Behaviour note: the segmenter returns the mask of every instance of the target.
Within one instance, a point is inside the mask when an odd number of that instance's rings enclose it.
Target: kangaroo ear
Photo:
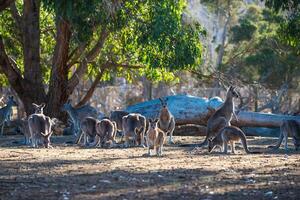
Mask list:
[[[157,123],[159,120],[158,118],[157,118],[153,121]]]
[[[31,104],[35,107],[38,107],[38,105],[34,103]]]
[[[162,98],[161,98],[158,99],[160,100],[163,105],[164,101]]]
[[[44,104],[43,102],[40,106],[43,108],[46,106],[45,102]]]
[[[212,142],[212,138],[209,138],[208,141],[211,142]]]
[[[152,121],[151,117],[149,120],[150,124]]]
[[[68,99],[66,103],[69,104],[71,104],[71,99]]]

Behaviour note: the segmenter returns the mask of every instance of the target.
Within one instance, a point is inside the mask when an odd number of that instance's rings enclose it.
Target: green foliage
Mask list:
[[[231,32],[232,30],[232,35],[231,40],[233,43],[237,43],[243,41],[249,41],[253,36],[257,28],[256,27],[250,20],[246,18],[243,18],[239,20],[239,24],[233,27],[232,26]]]
[[[225,53],[225,58],[223,64],[220,69],[225,73],[227,73],[247,83],[258,83],[263,84],[266,88],[276,89],[280,88],[282,84],[287,83],[293,88],[297,88],[300,75],[300,68],[298,64],[300,60],[293,46],[285,41],[281,32],[284,19],[281,15],[276,13],[269,9],[263,9],[251,6],[244,15],[240,17],[239,23],[230,30],[231,31],[228,47]]]

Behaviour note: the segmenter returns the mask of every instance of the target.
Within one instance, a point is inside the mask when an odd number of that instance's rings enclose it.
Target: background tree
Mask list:
[[[62,117],[60,109],[62,105],[72,93],[80,81],[87,76],[95,76],[94,82],[79,104],[84,104],[91,96],[96,84],[103,78],[109,78],[112,71],[126,76],[129,80],[134,78],[138,74],[145,74],[150,78],[156,78],[172,76],[169,72],[177,69],[194,68],[200,64],[201,58],[201,45],[199,41],[200,26],[186,26],[181,23],[181,16],[186,2],[182,0],[178,1],[167,0],[155,2],[151,1],[92,0],[88,2],[81,0],[72,1],[60,0],[45,0],[41,2],[37,0],[26,0],[13,3],[8,10],[1,12],[0,45],[0,65],[2,73],[23,102],[27,114],[32,112],[31,102],[47,102],[46,113],[53,117]]]

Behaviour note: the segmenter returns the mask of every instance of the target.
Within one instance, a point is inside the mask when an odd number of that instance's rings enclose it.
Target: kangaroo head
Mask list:
[[[156,129],[157,128],[157,124],[159,120],[157,117],[155,120],[149,119],[150,126],[152,129]]]
[[[210,153],[216,146],[215,141],[214,143],[214,138],[209,138],[208,141],[208,152]]]
[[[33,103],[32,104],[35,110],[35,114],[43,114],[43,110],[46,104],[44,103],[40,104],[40,105]]]
[[[230,86],[227,92],[227,96],[230,95],[232,97],[239,98],[239,95],[235,88],[236,87]]]
[[[160,102],[161,102],[162,108],[163,108],[167,109],[167,102],[168,98],[162,99],[164,98],[159,98]]]
[[[14,99],[14,97],[13,96],[9,96],[8,98],[7,105],[15,106],[19,106],[18,105]]]

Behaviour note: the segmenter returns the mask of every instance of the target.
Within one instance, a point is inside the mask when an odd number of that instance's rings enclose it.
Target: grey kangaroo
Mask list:
[[[42,141],[45,148],[53,147],[50,144],[50,138],[52,134],[51,127],[53,122],[52,121],[50,117],[46,116],[42,113],[34,113],[28,117],[28,124],[31,135],[31,141],[32,147],[38,147],[39,143],[39,141]],[[45,104],[38,106],[44,108]]]
[[[206,145],[207,145],[208,139],[212,138],[216,136],[220,130],[226,126],[230,126],[231,125],[230,121],[232,120],[232,116],[233,116],[237,119],[236,115],[235,115],[233,98],[238,98],[239,96],[234,87],[230,86],[227,91],[226,98],[226,99],[222,106],[217,109],[215,113],[212,114],[207,123],[207,127],[206,136],[205,140],[200,144],[198,146],[200,147]]]
[[[168,135],[169,133],[169,142],[170,144],[174,144],[173,138],[173,134],[175,127],[175,121],[174,117],[169,110],[167,104],[168,98],[162,99],[164,98],[159,98],[162,107],[160,111],[159,116],[158,128],[160,129]]]
[[[144,147],[145,146],[145,142],[144,138],[146,130],[146,119],[143,115],[136,113],[132,113],[127,115],[122,118],[123,134],[125,138],[125,147],[129,147],[131,145],[129,144],[132,140],[134,143],[134,145],[139,145]]]
[[[274,146],[270,146],[267,148],[277,149],[279,148],[284,138],[284,143],[285,151],[288,151],[288,143],[287,145],[288,140],[288,136],[292,137],[293,139],[293,143],[296,151],[299,150],[300,150],[300,123],[294,120],[284,120],[281,125],[280,128],[280,136],[279,136],[277,144]]]
[[[97,113],[96,109],[88,105],[83,106],[79,108],[74,108],[71,104],[70,100],[68,100],[67,103],[64,104],[62,108],[62,110],[67,112],[71,120],[73,126],[73,130],[72,131],[74,136],[76,136],[76,141],[80,141],[78,139],[78,137],[81,137],[81,121],[87,117],[90,117],[97,118]]]
[[[2,107],[0,110],[0,121],[1,129],[1,133],[0,135],[3,135],[3,131],[5,122],[9,122],[10,121],[10,117],[12,112],[12,107],[14,106],[18,106],[18,105],[14,99],[14,97],[13,96],[9,96],[7,101],[6,106]]]

